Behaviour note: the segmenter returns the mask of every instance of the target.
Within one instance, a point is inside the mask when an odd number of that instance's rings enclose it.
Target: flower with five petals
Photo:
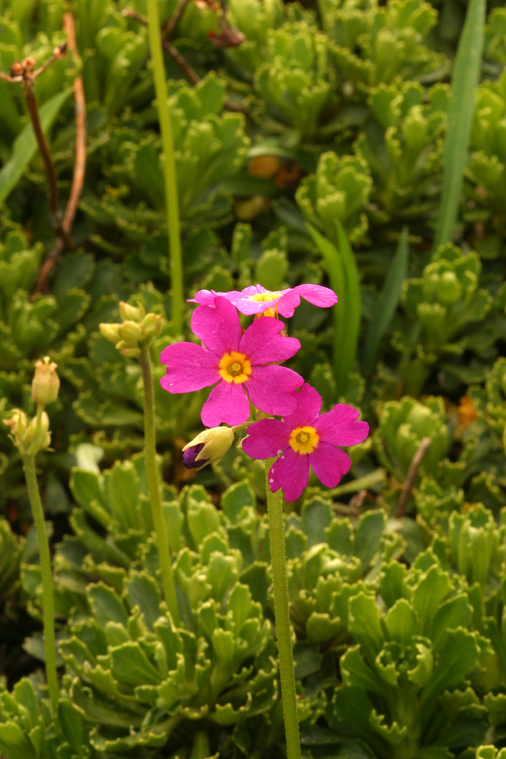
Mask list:
[[[201,290],[196,293],[195,298],[191,301],[212,306],[217,295],[225,298],[235,305],[240,312],[247,315],[265,314],[271,316],[277,313],[286,318],[292,317],[295,310],[300,304],[301,297],[316,306],[327,308],[337,303],[337,297],[331,289],[323,286],[311,284],[302,284],[293,288],[277,291],[269,291],[260,285],[248,286],[240,292],[234,291],[223,293],[217,293],[207,290]]]
[[[322,484],[328,487],[336,487],[342,476],[350,470],[351,458],[338,446],[349,446],[364,442],[370,429],[366,422],[358,421],[359,412],[351,406],[339,403],[329,412],[320,415],[322,400],[317,390],[305,383],[297,396],[298,408],[282,420],[264,419],[249,426],[248,435],[242,445],[244,452],[252,458],[264,460],[277,457],[269,472],[268,478],[271,492],[275,492],[281,488],[287,501],[294,501],[299,498],[308,483],[310,466]]]
[[[216,297],[212,305],[199,306],[193,313],[191,323],[192,330],[202,342],[202,346],[193,343],[183,342],[170,345],[161,352],[161,362],[167,365],[166,375],[161,379],[161,386],[170,393],[181,393],[195,391],[215,385],[202,409],[201,416],[203,424],[208,427],[216,427],[221,423],[236,425],[246,422],[250,414],[250,401],[258,409],[266,414],[281,415],[292,413],[298,407],[295,392],[303,383],[302,377],[292,370],[277,364],[294,356],[301,346],[297,339],[280,335],[285,326],[280,320],[269,317],[257,320],[242,333],[238,314],[234,306],[224,297]]]

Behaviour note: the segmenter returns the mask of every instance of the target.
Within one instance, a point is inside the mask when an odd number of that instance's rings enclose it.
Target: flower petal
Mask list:
[[[333,306],[339,301],[334,291],[329,288],[320,285],[310,284],[302,284],[295,287],[293,291],[312,304],[319,307],[326,308]]]
[[[294,413],[290,414],[289,416],[285,416],[284,421],[289,425],[291,429],[312,424],[318,415],[322,405],[322,398],[315,389],[306,382],[295,396],[298,406]]]
[[[287,290],[283,296],[280,299],[277,305],[278,313],[282,316],[286,318],[292,317],[296,308],[300,305],[300,296],[293,290]]]
[[[207,427],[217,427],[221,422],[231,426],[244,423],[248,418],[250,414],[250,406],[243,385],[221,381],[211,392],[201,411],[201,417],[203,424]]]
[[[286,337],[279,334],[284,328],[284,323],[272,317],[262,317],[254,321],[245,331],[241,339],[239,350],[247,355],[252,364],[267,364],[273,362],[282,362],[294,356],[301,346],[298,339]]]
[[[252,458],[263,460],[277,456],[285,450],[289,444],[290,429],[284,422],[273,419],[265,419],[257,422],[248,427],[248,436],[242,441],[242,447],[245,453]]]
[[[191,323],[192,330],[202,342],[206,348],[220,356],[228,352],[238,350],[242,330],[236,308],[226,298],[219,296],[214,299],[214,308],[210,306],[200,306],[196,308],[192,316]]]
[[[345,404],[337,404],[332,410],[327,413],[322,414],[315,425],[321,440],[340,446],[354,445],[362,442],[366,439],[369,432],[369,427],[366,422],[356,421],[359,415],[358,410]]]
[[[303,382],[303,378],[292,370],[282,366],[273,365],[269,366],[255,366],[251,376],[245,386],[251,401],[258,409],[264,413],[283,416],[292,413],[297,408],[297,400],[294,392]]]
[[[329,443],[320,441],[314,451],[308,455],[309,461],[314,472],[323,485],[333,488],[337,486],[342,476],[349,471],[351,464],[351,459],[345,452]]]
[[[193,392],[212,385],[219,381],[218,361],[216,355],[197,344],[186,342],[181,342],[170,345],[163,350],[160,356],[161,363],[167,364],[167,371],[160,381],[161,386],[170,393],[178,393]]]
[[[269,472],[268,478],[271,492],[275,492],[281,488],[284,494],[285,500],[289,502],[294,501],[299,497],[307,486],[309,478],[309,456],[296,453],[289,447],[274,463]]]

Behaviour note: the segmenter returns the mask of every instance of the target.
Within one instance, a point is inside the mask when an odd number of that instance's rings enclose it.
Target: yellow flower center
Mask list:
[[[226,382],[240,384],[246,382],[252,373],[251,364],[244,354],[233,351],[229,353],[224,354],[219,363],[219,374]]]
[[[252,295],[248,296],[248,299],[257,302],[268,302],[274,300],[283,294],[280,292],[271,292],[269,291],[264,293],[259,293]]]
[[[289,442],[293,450],[297,453],[304,454],[308,454],[314,451],[318,444],[319,436],[314,427],[305,426],[307,427],[298,427],[291,432]]]

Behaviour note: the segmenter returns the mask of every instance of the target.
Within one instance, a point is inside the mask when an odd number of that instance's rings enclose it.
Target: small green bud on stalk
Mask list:
[[[58,395],[60,385],[60,381],[56,372],[57,364],[51,362],[49,357],[46,356],[43,361],[37,361],[35,365],[35,374],[32,383],[32,396],[38,406],[45,406],[50,404],[56,400]]]
[[[98,326],[103,337],[109,341],[116,344],[120,339],[119,331],[121,324],[114,324],[102,323]]]
[[[158,336],[162,330],[163,322],[162,316],[154,313],[148,313],[144,318],[141,324],[142,329],[144,337],[152,339]]]
[[[142,330],[141,325],[133,321],[124,321],[119,327],[120,339],[126,343],[131,343],[135,345],[142,337]]]
[[[119,311],[120,309],[120,316],[123,321],[133,321],[139,323],[141,322],[145,315],[145,310],[141,304],[139,304],[139,307],[135,307],[129,304],[124,302],[120,302]]]
[[[187,468],[200,468],[220,460],[228,451],[234,440],[234,433],[231,428],[224,426],[208,429],[202,432],[183,448],[183,462]]]
[[[4,420],[4,424],[11,427],[11,432],[10,437],[15,446],[19,449],[20,453],[24,453],[25,438],[28,426],[28,422],[26,414],[21,409],[14,409],[11,418],[7,420]]]

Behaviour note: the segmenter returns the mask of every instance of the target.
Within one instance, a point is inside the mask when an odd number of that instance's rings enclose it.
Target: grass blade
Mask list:
[[[345,394],[349,375],[353,370],[357,356],[361,317],[361,307],[360,280],[355,257],[341,223],[336,220],[338,245],[344,272],[347,302],[346,311],[346,321],[345,325],[346,337],[339,350],[339,359],[344,365],[343,373],[344,379],[341,393]]]
[[[460,197],[467,157],[475,102],[475,91],[479,81],[484,40],[484,32],[486,8],[486,0],[470,0],[463,30],[459,43],[452,76],[452,90],[448,110],[448,126],[443,159],[443,188],[440,208],[437,221],[434,243],[434,251],[440,245],[450,240],[457,220]]]
[[[356,356],[360,323],[361,309],[358,271],[353,253],[341,225],[337,226],[337,233],[339,244],[339,249],[313,227],[307,223],[307,228],[323,258],[323,265],[329,277],[330,283],[339,300],[338,305],[333,307],[334,329],[333,363],[334,375],[339,394],[343,395],[346,390],[349,375],[352,371]]]
[[[0,172],[0,205],[4,202],[21,178],[25,170],[37,151],[37,144],[31,123],[29,120],[14,142],[11,156]],[[43,131],[45,135],[54,122],[66,100],[72,92],[72,88],[68,88],[53,97],[40,108],[40,118]]]
[[[378,349],[382,338],[388,329],[397,307],[401,293],[402,285],[407,273],[409,254],[409,239],[407,227],[404,227],[397,249],[385,280],[381,294],[373,311],[365,343],[362,359],[362,370],[365,377],[369,376],[374,368]]]

